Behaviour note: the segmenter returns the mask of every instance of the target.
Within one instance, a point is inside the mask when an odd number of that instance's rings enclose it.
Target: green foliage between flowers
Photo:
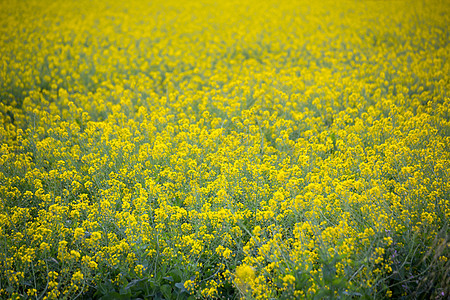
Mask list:
[[[449,42],[450,5],[442,1],[224,1],[135,1],[131,4],[114,1],[0,1],[0,298],[13,299],[316,299],[449,298],[450,154]]]

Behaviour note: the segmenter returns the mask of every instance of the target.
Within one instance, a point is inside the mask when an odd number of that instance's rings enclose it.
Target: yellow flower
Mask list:
[[[289,274],[285,275],[282,279],[282,280],[286,285],[290,285],[294,284],[295,280],[295,277],[292,275]]]
[[[235,271],[236,277],[236,281],[238,282],[238,286],[244,286],[251,285],[251,284],[255,278],[256,277],[254,268],[246,264],[242,264],[242,265],[236,267],[236,273]]]
[[[78,271],[76,272],[72,275],[72,281],[75,283],[81,282],[84,278],[83,272],[82,274],[80,271]]]

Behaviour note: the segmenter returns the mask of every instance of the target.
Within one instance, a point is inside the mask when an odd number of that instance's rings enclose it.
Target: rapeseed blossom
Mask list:
[[[187,299],[202,298],[296,299],[301,298],[449,298],[450,197],[450,122],[450,73],[448,33],[450,5],[443,1],[261,1],[247,0],[219,2],[199,0],[183,3],[174,0],[121,2],[107,0],[74,2],[33,0],[0,2],[0,299],[61,299],[103,297]]]

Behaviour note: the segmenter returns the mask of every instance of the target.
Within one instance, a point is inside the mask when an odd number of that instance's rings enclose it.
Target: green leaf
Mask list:
[[[162,298],[160,293],[158,293],[151,299],[158,300],[165,300],[167,299]]]
[[[97,290],[95,294],[97,296],[105,295],[107,294],[115,291],[114,287],[111,281],[109,280],[108,280],[105,282],[98,283],[97,288]]]
[[[187,290],[184,286],[184,283],[180,282],[176,283],[175,282],[175,287],[178,289],[180,294],[186,292],[187,294]]]
[[[172,287],[170,285],[166,284],[165,284],[160,287],[162,288],[160,288],[163,295],[166,299],[170,299],[172,295]]]
[[[344,291],[341,293],[347,296],[353,296],[351,297],[355,296],[362,297],[363,295],[361,293],[349,291]]]
[[[174,269],[176,270],[172,270],[169,274],[174,280],[175,282],[179,282],[181,281],[182,273],[179,269]]]
[[[326,282],[330,282],[334,279],[336,274],[336,270],[334,266],[335,265],[326,264],[324,265],[323,266],[323,278],[325,281]]]
[[[129,290],[124,289],[126,288],[120,288],[119,293],[119,294],[124,295],[132,296],[131,295],[131,291]]]
[[[103,300],[127,300],[131,299],[130,296],[131,295],[122,295],[117,292],[113,291],[114,292],[108,292],[110,293],[106,294],[99,299]]]
[[[337,278],[332,281],[331,285],[336,288],[344,288],[346,286],[345,281],[343,278]]]
[[[327,297],[327,296],[331,296],[333,295],[332,291],[329,290],[325,290],[323,289],[321,290],[317,293],[314,295],[314,299],[323,299]]]
[[[128,290],[140,283],[147,280],[148,279],[137,279],[130,281],[124,289],[124,290]]]

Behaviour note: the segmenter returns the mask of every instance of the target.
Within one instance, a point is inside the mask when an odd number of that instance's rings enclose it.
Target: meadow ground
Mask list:
[[[172,1],[88,1],[0,0],[0,299],[72,299],[79,298],[118,299],[187,299],[210,298],[228,299],[417,298],[448,299],[450,291],[449,115],[450,103],[450,4],[446,1]]]

